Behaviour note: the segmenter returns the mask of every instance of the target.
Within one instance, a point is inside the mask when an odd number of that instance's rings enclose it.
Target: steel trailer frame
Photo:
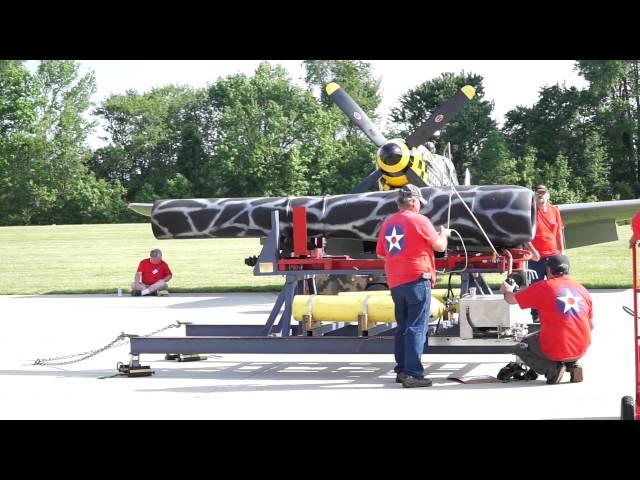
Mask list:
[[[295,293],[306,281],[311,283],[310,289],[315,294],[314,275],[384,275],[383,261],[373,259],[359,260],[346,257],[324,257],[309,255],[310,258],[279,259],[280,233],[278,212],[274,211],[271,218],[272,228],[254,265],[254,275],[282,275],[286,277],[285,285],[278,296],[266,323],[262,325],[186,325],[186,337],[130,337],[131,355],[136,359],[142,354],[249,353],[332,354],[393,354],[395,326],[391,325],[380,325],[367,329],[351,324],[328,324],[308,332],[301,325],[291,325],[292,304]],[[432,354],[452,353],[465,354],[510,354],[515,341],[509,338],[461,340],[457,337],[427,336],[424,352]],[[480,273],[504,272],[508,262],[503,257],[500,269],[484,257],[475,264],[484,267],[467,269],[463,276],[461,288],[466,291],[472,283],[480,293],[492,293]],[[305,210],[304,214],[294,212],[294,253],[299,254],[307,247]],[[509,252],[508,267],[510,272],[513,261]]]

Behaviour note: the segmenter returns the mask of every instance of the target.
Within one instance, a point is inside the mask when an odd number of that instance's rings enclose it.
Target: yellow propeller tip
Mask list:
[[[470,100],[475,96],[475,90],[472,86],[468,85],[467,85],[461,88],[464,95]]]
[[[334,82],[330,82],[332,83],[327,84],[326,88],[325,88],[328,95],[332,95],[335,91],[341,88],[340,85]]]

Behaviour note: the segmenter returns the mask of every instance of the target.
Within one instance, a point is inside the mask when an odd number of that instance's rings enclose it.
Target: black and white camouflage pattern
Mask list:
[[[229,198],[164,200],[154,202],[151,217],[153,233],[158,239],[265,237],[270,230],[271,211],[278,210],[281,231],[285,236],[292,228],[292,209],[297,206],[306,206],[308,233],[309,237],[343,238],[376,241],[379,228],[388,216],[398,211],[398,191],[386,191],[318,197]],[[535,229],[535,200],[532,190],[516,186],[461,186],[456,189],[470,208],[495,246],[512,247],[528,242],[533,238]],[[450,228],[457,230],[463,238],[466,245],[487,246],[487,242],[471,216],[451,189],[446,187],[425,187],[420,189],[425,202],[420,212],[428,217],[434,226],[447,225],[449,202],[451,197]],[[454,234],[449,241],[452,246],[459,244]]]

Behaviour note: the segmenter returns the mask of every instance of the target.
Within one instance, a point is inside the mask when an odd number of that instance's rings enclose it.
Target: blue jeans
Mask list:
[[[400,285],[391,289],[391,295],[394,302],[395,316],[398,328],[395,334],[395,347],[394,351],[396,364],[395,372],[399,373],[403,372],[417,378],[424,378],[424,369],[421,359],[426,339],[427,327],[427,319],[430,311],[431,295],[431,280],[418,279],[416,281]]]
[[[544,257],[537,261],[529,260],[528,264],[528,268],[536,272],[538,278],[531,281],[531,285],[535,283],[544,279],[546,274],[546,261],[548,257]],[[537,320],[539,315],[537,309],[531,309],[531,316],[533,320]]]

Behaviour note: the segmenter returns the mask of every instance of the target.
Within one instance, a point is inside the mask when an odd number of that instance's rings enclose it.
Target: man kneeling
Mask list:
[[[153,249],[150,253],[150,258],[142,260],[139,264],[134,280],[131,286],[131,296],[162,295],[168,295],[167,284],[172,277],[172,273],[167,263],[162,260],[162,253],[160,249]]]
[[[547,279],[533,284],[523,290],[513,293],[514,287],[504,281],[500,290],[508,304],[518,304],[522,309],[533,308],[539,310],[540,330],[527,336],[514,347],[513,353],[517,355],[525,365],[538,374],[545,374],[548,384],[559,384],[566,370],[571,373],[571,383],[582,382],[582,367],[576,363],[585,353],[590,344],[593,325],[592,300],[587,290],[569,277],[569,260],[567,256],[560,254],[547,258],[546,269]]]

